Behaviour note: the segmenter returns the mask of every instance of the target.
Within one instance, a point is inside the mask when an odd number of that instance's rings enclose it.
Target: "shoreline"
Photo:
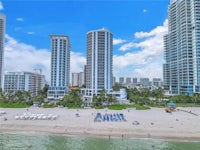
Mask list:
[[[164,113],[164,109],[156,108],[149,110],[134,110],[130,111],[124,110],[120,111],[104,110],[96,110],[92,109],[86,110],[72,110],[55,108],[51,109],[35,108],[30,108],[30,112],[35,112],[47,114],[50,113],[57,113],[59,119],[53,120],[15,120],[15,115],[25,111],[25,109],[3,109],[7,112],[5,116],[9,119],[6,121],[2,121],[3,116],[0,116],[0,133],[35,133],[42,134],[40,133],[67,136],[92,137],[110,139],[114,138],[129,139],[133,138],[140,139],[158,139],[170,141],[186,141],[195,142],[200,141],[200,127],[197,123],[200,121],[200,117],[178,111],[173,113],[172,115],[165,112]],[[113,112],[123,113],[128,122],[93,122],[95,114],[100,112],[101,114],[108,113],[115,113]],[[200,108],[188,108],[196,113],[200,115]],[[140,123],[140,125],[132,125],[133,120],[138,120]],[[78,111],[81,117],[76,117],[75,115]],[[154,123],[152,126],[152,122]]]
[[[200,137],[188,137],[166,136],[153,136],[149,137],[137,134],[128,134],[130,135],[124,134],[122,139],[122,135],[118,134],[113,135],[99,134],[91,134],[75,133],[74,132],[68,133],[70,132],[66,133],[51,132],[47,131],[37,131],[19,130],[12,130],[8,129],[10,130],[3,130],[5,131],[0,130],[0,134],[31,134],[42,135],[40,134],[49,135],[57,136],[74,137],[79,137],[96,138],[101,138],[110,140],[115,139],[119,139],[123,140],[130,139],[137,139],[154,140],[160,140],[176,142],[200,142]]]
[[[93,138],[116,139],[114,138],[120,139],[155,139],[169,141],[189,142],[200,142],[200,137],[196,137],[188,136],[190,137],[180,136],[175,136],[169,135],[170,136],[165,136],[160,132],[159,131],[159,135],[153,135],[151,134],[149,138],[148,133],[142,133],[144,134],[138,133],[140,134],[134,133],[128,133],[130,134],[124,133],[119,133],[105,134],[107,133],[100,134],[96,132],[84,132],[86,131],[80,132],[69,132],[47,131],[41,130],[39,129],[30,131],[29,129],[24,128],[19,130],[17,129],[11,129],[8,127],[7,129],[3,128],[0,129],[0,134],[8,133],[9,134],[30,134],[28,133],[35,134],[42,134],[53,135],[70,137],[71,136],[86,137]],[[123,134],[123,138],[122,136]]]

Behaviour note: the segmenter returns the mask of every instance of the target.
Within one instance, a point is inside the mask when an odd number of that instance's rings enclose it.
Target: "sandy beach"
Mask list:
[[[197,114],[198,116],[182,111],[176,111],[171,114],[165,112],[164,108],[153,108],[150,110],[123,110],[119,111],[102,109],[104,110],[86,109],[81,110],[62,108],[48,108],[48,109],[32,107],[28,109],[28,112],[26,108],[20,109],[0,108],[0,111],[6,112],[6,114],[0,114],[0,132],[35,132],[42,133],[40,132],[48,133],[68,135],[92,136],[96,137],[100,136],[110,138],[114,137],[127,138],[159,138],[171,140],[175,139],[178,140],[183,140],[200,141],[200,108],[180,108],[182,109]],[[127,121],[108,121],[94,122],[94,119],[97,113],[106,114],[123,114],[126,120]],[[56,119],[43,120],[23,119],[19,119],[15,116],[20,116],[24,114],[24,113],[49,115],[50,114],[56,116]],[[139,124],[133,124],[136,120]]]

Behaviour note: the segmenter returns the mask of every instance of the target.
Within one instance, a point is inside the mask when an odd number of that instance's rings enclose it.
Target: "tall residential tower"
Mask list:
[[[2,84],[3,78],[3,67],[4,53],[4,40],[5,32],[6,24],[5,26],[6,18],[4,14],[0,14],[0,88],[4,87],[3,86],[3,82]]]
[[[104,28],[102,28],[102,29],[90,31],[87,34],[87,55],[86,76],[86,91],[85,95],[88,95],[90,98],[95,95],[98,95],[103,89],[108,93],[112,91],[113,75],[113,37],[112,33],[108,30]]]
[[[63,98],[68,92],[69,87],[70,69],[70,46],[69,37],[65,35],[50,35],[51,39],[51,79],[50,86],[48,92],[48,99],[51,100],[58,100]]]
[[[169,21],[168,28],[168,34],[164,36],[164,55],[165,63],[163,67],[164,83],[165,88],[169,93],[174,95],[181,94],[191,95],[196,92],[200,92],[200,0],[171,0],[168,10]]]

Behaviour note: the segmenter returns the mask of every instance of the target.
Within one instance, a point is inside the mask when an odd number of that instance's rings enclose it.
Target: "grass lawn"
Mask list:
[[[0,102],[0,107],[3,108],[24,108],[31,107],[25,103],[4,103]]]
[[[110,105],[108,108],[112,110],[120,110],[128,108],[136,108],[136,110],[143,110],[150,109],[150,107],[141,105],[133,104],[116,104],[114,105]]]

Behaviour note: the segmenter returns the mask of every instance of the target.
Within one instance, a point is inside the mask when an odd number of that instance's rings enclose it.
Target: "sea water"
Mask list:
[[[27,133],[0,133],[0,150],[189,150],[200,150],[200,141],[198,142],[188,142],[184,141],[182,142],[161,140],[157,139],[146,139],[126,138],[113,138],[115,137],[101,138],[88,137],[78,136],[71,136],[55,135],[49,134]]]

